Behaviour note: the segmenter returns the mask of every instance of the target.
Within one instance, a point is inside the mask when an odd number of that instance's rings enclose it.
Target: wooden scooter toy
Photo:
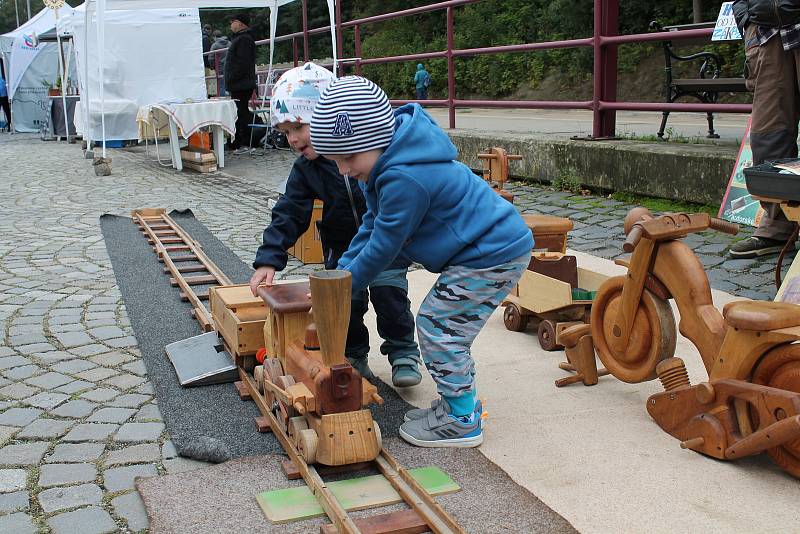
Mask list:
[[[366,407],[370,404],[383,402],[375,387],[363,378],[345,359],[344,351],[350,313],[351,275],[345,271],[322,271],[309,275],[313,321],[306,330],[305,341],[288,342],[284,353],[264,360],[263,365],[254,369],[255,380],[280,428],[271,430],[283,433],[295,447],[307,464],[317,463],[336,466],[374,460],[381,451],[382,443],[380,428]],[[287,294],[287,286],[259,287],[259,293],[271,309],[288,310],[305,304],[305,289],[302,296]]]
[[[800,478],[800,344],[795,343],[800,337],[800,306],[786,303],[742,301],[728,303],[721,314],[713,305],[709,283],[701,262],[680,239],[690,233],[712,229],[735,234],[739,226],[701,214],[672,213],[654,219],[646,208],[634,208],[625,219],[625,250],[633,253],[629,262],[617,261],[628,268],[628,275],[609,278],[600,288],[591,314],[591,334],[599,358],[611,374],[625,382],[636,383],[660,377],[666,391],[651,396],[647,402],[648,412],[662,429],[681,441],[681,446],[716,458],[729,460],[766,451],[776,464],[793,476]],[[698,349],[709,377],[709,381],[691,386],[683,361],[673,357],[676,341],[675,320],[668,302],[671,298],[675,300],[681,315],[679,329]]]

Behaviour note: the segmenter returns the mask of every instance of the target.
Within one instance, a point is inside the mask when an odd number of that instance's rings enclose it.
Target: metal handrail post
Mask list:
[[[302,17],[303,39],[304,63],[310,61],[309,40],[308,19],[307,4],[307,0],[302,0]]]
[[[453,130],[456,126],[455,99],[456,95],[455,84],[455,66],[453,53],[454,45],[454,16],[453,7],[447,7],[446,14],[447,52],[446,50],[448,81],[448,102],[449,128]]]
[[[354,28],[354,38],[355,42],[354,44],[356,61],[355,62],[355,71],[356,75],[360,76],[362,75],[361,60],[361,46],[360,25],[356,25]]]
[[[342,32],[343,30],[341,16],[341,0],[335,0],[335,14],[336,36],[337,58],[343,58],[343,37]],[[343,76],[344,72],[344,68],[341,61],[338,66],[338,71],[337,76]]]

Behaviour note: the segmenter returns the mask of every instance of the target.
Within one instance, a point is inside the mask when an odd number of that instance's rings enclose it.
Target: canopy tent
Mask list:
[[[85,4],[76,9],[70,18],[63,21],[59,31],[71,32],[75,43],[81,92],[80,108],[76,112],[76,127],[85,139],[103,139],[103,122],[105,122],[105,139],[121,140],[136,139],[139,134],[136,117],[140,106],[156,103],[207,99],[202,56],[202,40],[199,13],[195,8],[118,10],[107,13],[104,22],[107,29],[103,47],[99,46],[95,32],[87,30],[87,17],[91,28],[96,25],[96,13],[86,13]],[[104,68],[99,68],[102,59]]]
[[[9,98],[12,110],[14,130],[18,132],[37,132],[47,118],[46,114],[48,109],[47,90],[45,82],[52,85],[60,75],[60,61],[59,46],[55,43],[41,43],[37,41],[36,35],[55,29],[57,16],[55,11],[46,8],[38,13],[23,25],[13,31],[0,36],[0,54],[6,69]],[[72,13],[73,9],[66,4],[58,12],[59,19]]]
[[[99,51],[98,65],[99,69],[99,79],[105,80],[107,74],[104,68],[106,48],[105,43],[105,29],[106,11],[125,10],[157,9],[218,8],[257,8],[266,7],[270,9],[270,42],[269,69],[272,70],[278,8],[296,0],[87,0],[85,13],[84,42],[88,42],[88,29],[90,25],[89,20],[95,20],[96,44]],[[91,108],[93,100],[98,100],[101,120],[101,138],[103,142],[103,157],[106,157],[106,142],[107,138],[105,112],[105,83],[100,83],[98,96],[94,91],[83,91]],[[336,47],[334,0],[326,0],[329,14],[333,52],[334,72],[337,70],[338,62]],[[91,11],[96,11],[96,19],[91,16]]]

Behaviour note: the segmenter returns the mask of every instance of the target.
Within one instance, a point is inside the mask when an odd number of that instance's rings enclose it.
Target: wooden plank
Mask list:
[[[326,483],[328,488],[342,507],[349,511],[359,510],[403,502],[402,497],[382,474]],[[275,523],[283,523],[321,516],[324,512],[308,486],[295,487],[263,492],[256,495],[257,501],[269,520]],[[435,466],[408,470],[412,477],[431,495],[441,495],[459,491],[460,487],[445,473]]]
[[[382,514],[362,519],[355,519],[356,526],[362,534],[419,534],[430,532],[428,525],[422,517],[413,509]],[[320,534],[337,534],[336,526],[331,523],[320,526]]]
[[[177,270],[178,272],[183,273],[202,272],[207,271],[206,267],[201,265],[196,266],[190,266],[178,267]],[[170,271],[168,267],[164,267],[164,272],[169,273]]]
[[[163,248],[167,252],[174,252],[187,251],[191,250],[191,247],[187,245],[180,245],[176,246],[167,246]]]
[[[202,285],[214,283],[219,283],[215,276],[211,275],[203,275],[201,276],[183,277],[184,282],[189,285]],[[178,281],[174,278],[170,278],[170,284],[174,286],[178,285]]]
[[[181,262],[198,261],[198,256],[194,255],[187,255],[183,256],[176,256],[174,257],[170,256],[171,261],[176,263]]]
[[[609,277],[600,273],[599,273],[578,267],[578,286],[589,291],[596,291]]]
[[[164,237],[166,238],[161,238],[159,239],[160,243],[165,244],[171,244],[184,243],[184,240],[180,237]]]
[[[572,304],[572,297],[571,288],[569,284],[541,274],[526,269],[518,283],[519,301],[523,307],[537,313],[552,311]]]

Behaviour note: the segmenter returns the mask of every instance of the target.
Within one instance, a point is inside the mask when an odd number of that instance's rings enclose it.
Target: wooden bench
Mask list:
[[[675,42],[669,41],[663,41],[666,79],[665,84],[665,95],[667,103],[672,103],[685,96],[693,97],[704,103],[717,103],[720,93],[749,92],[746,86],[744,77],[730,78],[720,77],[723,64],[722,58],[716,53],[703,51],[687,55],[679,55],[674,48],[681,45],[705,45],[711,42],[707,39],[682,39]],[[673,77],[673,62],[694,62],[699,63],[698,78],[679,78]],[[662,27],[654,20],[650,25],[651,30],[675,32],[685,30],[711,28],[715,26],[713,22],[666,26]],[[714,131],[713,119],[713,113],[707,112],[708,126],[708,138],[720,138]],[[670,111],[664,111],[658,135],[662,139]]]

